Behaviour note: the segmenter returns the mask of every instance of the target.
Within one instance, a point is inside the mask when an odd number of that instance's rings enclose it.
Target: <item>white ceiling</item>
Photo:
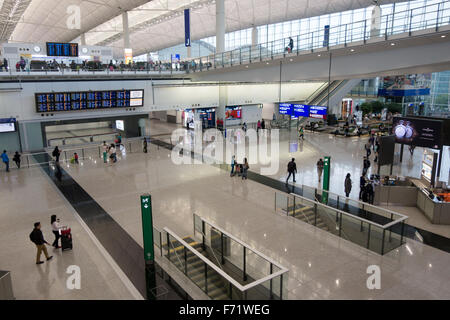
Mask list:
[[[129,11],[130,41],[134,54],[153,51],[179,44],[184,42],[184,26],[183,9],[187,7],[191,8],[191,38],[194,40],[215,35],[215,0],[154,0],[150,1],[140,0],[32,0],[18,22],[9,40],[15,42],[78,41],[80,34],[85,33],[87,45],[104,45],[116,47],[118,53],[123,48],[122,31],[122,12]],[[367,7],[373,4],[373,0],[225,0],[226,31],[228,32],[255,26],[353,9]],[[69,16],[66,9],[70,5],[79,5],[81,9],[81,30],[69,29],[66,22]],[[380,1],[380,4],[398,2],[395,0]],[[6,2],[13,2],[21,0],[0,0]],[[0,16],[4,14],[3,7]],[[26,2],[31,0],[22,0]]]

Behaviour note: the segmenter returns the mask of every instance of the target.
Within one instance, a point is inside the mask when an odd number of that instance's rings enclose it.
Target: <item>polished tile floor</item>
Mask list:
[[[142,246],[142,231],[139,202],[139,195],[148,192],[152,195],[153,203],[154,225],[160,229],[167,226],[181,236],[193,235],[193,213],[206,218],[268,256],[289,268],[288,299],[450,299],[450,254],[412,240],[400,248],[381,256],[300,221],[279,215],[274,212],[274,190],[257,182],[232,178],[224,171],[208,165],[173,165],[168,150],[149,144],[149,153],[123,153],[116,164],[104,164],[93,156],[77,165],[67,165],[66,171]],[[38,168],[0,173],[0,199],[4,209],[0,214],[0,269],[12,270],[17,298],[116,299],[133,297],[74,217],[74,211]],[[297,151],[288,148],[295,138],[286,133],[282,138],[279,171],[273,177],[284,181],[286,163],[290,157],[295,156],[299,169],[298,182],[310,185],[318,184],[315,163],[320,156],[331,154],[333,164],[332,181],[338,181],[349,171],[354,177],[359,176],[363,141],[307,133],[305,142],[299,143]],[[53,212],[73,228],[76,250],[55,254],[55,260],[42,266],[33,265],[35,250],[27,237],[35,220],[46,221]],[[71,264],[78,264],[88,280],[82,280],[82,290],[75,292],[65,289],[65,268]],[[370,290],[366,288],[367,266],[376,264],[381,268],[381,290]],[[397,173],[415,175],[415,161],[405,162],[398,169]],[[160,123],[152,133],[166,134],[177,125],[166,126]],[[339,183],[332,183],[332,191],[341,193]],[[51,240],[50,227],[44,225],[45,236]],[[22,257],[29,256],[30,262],[26,263]],[[252,165],[251,170],[258,170],[257,165]],[[167,135],[162,140],[170,140]]]
[[[274,190],[256,182],[231,177],[225,172],[209,165],[174,165],[170,160],[170,154],[168,150],[151,145],[149,154],[130,154],[114,165],[84,161],[82,166],[69,165],[68,172],[138,243],[142,244],[139,197],[143,193],[148,192],[152,195],[155,226],[161,229],[167,226],[181,236],[193,235],[193,212],[206,218],[290,269],[288,287],[288,299],[450,299],[450,274],[448,270],[450,254],[409,239],[406,245],[383,256],[378,255],[356,245],[296,220],[277,215],[274,211]],[[374,264],[379,265],[382,271],[381,290],[370,290],[366,288],[367,267]]]
[[[14,294],[17,299],[133,299],[136,297],[131,293],[105,257],[100,251],[81,224],[75,217],[73,209],[59,193],[55,186],[38,167],[30,169],[13,170],[8,174],[2,171],[0,175],[0,269],[11,271]],[[35,265],[36,247],[29,241],[29,234],[33,228],[34,222],[40,221],[45,238],[49,243],[53,243],[54,237],[51,231],[50,218],[51,214],[56,214],[61,220],[62,225],[68,225],[72,228],[74,250],[61,252],[48,246],[49,254],[55,256],[52,260],[41,265]],[[72,265],[80,266],[81,276],[81,290],[67,290],[66,282],[69,276],[66,272],[67,268]]]

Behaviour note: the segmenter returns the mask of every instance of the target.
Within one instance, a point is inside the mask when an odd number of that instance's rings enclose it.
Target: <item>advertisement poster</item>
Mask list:
[[[393,120],[393,129],[396,139],[396,143],[400,143],[404,144],[436,149],[439,149],[441,145],[442,127],[442,121],[401,117],[395,117]]]
[[[450,146],[443,146],[443,150],[440,175],[439,180],[444,182],[448,185],[450,185]]]
[[[236,107],[226,107],[225,116],[226,114],[226,119],[241,119],[242,115],[242,107],[238,106]]]
[[[392,96],[396,97],[411,96],[415,96],[430,95],[431,74],[411,74],[413,75],[392,76],[388,76],[383,78],[382,83],[382,88],[378,90],[378,96]]]

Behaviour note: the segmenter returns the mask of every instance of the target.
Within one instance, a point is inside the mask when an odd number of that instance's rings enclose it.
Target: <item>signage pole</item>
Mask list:
[[[154,254],[153,233],[152,212],[152,208],[151,197],[149,194],[141,195],[141,202],[142,224],[143,235],[144,251],[144,258],[146,262],[154,262]]]
[[[147,295],[147,299],[156,300],[156,275],[154,259],[153,229],[152,216],[152,207],[151,196],[148,194],[143,194],[140,198],[141,205],[142,221],[143,240],[144,248],[145,272]]]
[[[329,203],[328,202],[328,195],[330,180],[330,173],[331,159],[328,155],[328,157],[324,157],[324,168],[323,185],[322,202],[325,204]]]

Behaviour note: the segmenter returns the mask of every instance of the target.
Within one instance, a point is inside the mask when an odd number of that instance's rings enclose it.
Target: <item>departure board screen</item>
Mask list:
[[[76,43],[60,43],[48,42],[46,43],[47,51],[47,56],[69,57],[78,57],[78,44]]]
[[[112,90],[108,91],[69,92],[35,93],[36,107],[36,112],[41,113],[52,112],[89,110],[98,109],[108,109],[134,107],[142,107],[144,104],[144,90]]]

